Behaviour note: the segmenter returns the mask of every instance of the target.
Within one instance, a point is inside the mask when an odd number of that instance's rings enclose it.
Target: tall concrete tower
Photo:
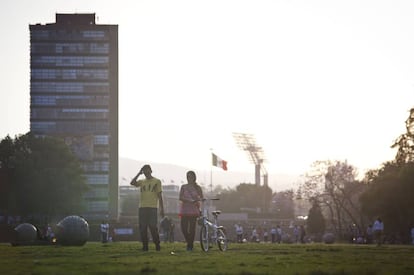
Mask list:
[[[37,135],[49,135],[63,138],[80,160],[89,189],[84,198],[86,210],[83,214],[86,218],[99,220],[104,218],[117,219],[118,215],[118,25],[103,25],[95,23],[95,14],[56,14],[56,23],[30,25],[30,93],[31,99],[30,128],[31,132]]]

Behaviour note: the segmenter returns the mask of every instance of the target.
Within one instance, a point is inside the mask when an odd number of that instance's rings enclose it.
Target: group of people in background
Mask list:
[[[161,181],[157,178],[152,176],[152,170],[150,165],[146,164],[141,168],[136,176],[131,180],[130,184],[140,188],[139,213],[138,212],[139,224],[139,231],[143,247],[142,251],[148,251],[149,247],[149,242],[148,229],[150,232],[155,246],[155,250],[159,251],[161,242],[158,227],[158,213],[162,218],[160,224],[160,228],[163,235],[164,242],[175,242],[174,235],[175,224],[172,219],[164,216],[164,210]],[[179,212],[181,231],[186,243],[186,247],[187,251],[192,251],[194,247],[197,220],[201,213],[201,203],[204,197],[203,196],[202,188],[198,185],[196,175],[194,171],[186,172],[187,182],[180,187],[179,198],[181,205]],[[252,242],[264,242],[279,243],[283,242],[296,243],[306,243],[306,233],[304,225],[276,225],[270,226],[270,224],[252,225],[244,226],[240,222],[234,225],[235,231],[235,239],[237,243]],[[350,226],[345,236],[353,243],[358,243],[375,244],[379,246],[383,245],[385,239],[384,230],[384,223],[379,216],[374,222],[367,227],[366,231],[360,230],[355,224]],[[104,243],[111,241],[114,234],[110,234],[110,227],[107,221],[103,220],[100,226],[101,241]],[[0,224],[4,224],[13,225],[22,221],[20,216],[5,215],[4,213],[0,213]],[[56,236],[51,227],[48,223],[44,230],[37,230],[41,235],[39,239],[53,240]],[[411,239],[411,244],[414,245],[414,225],[407,230]],[[386,241],[391,243],[389,236]],[[144,178],[138,179],[143,174]]]
[[[145,164],[140,170],[136,176],[132,179],[130,184],[139,188],[141,192],[139,207],[139,229],[143,246],[143,251],[148,251],[148,229],[151,233],[156,251],[160,251],[160,238],[157,225],[158,215],[158,211],[162,218],[160,226],[164,235],[164,241],[174,242],[174,223],[168,217],[164,217],[164,209],[162,195],[161,181],[152,176],[152,170],[149,164]],[[185,240],[187,251],[193,251],[197,220],[200,215],[201,202],[203,198],[203,193],[201,188],[196,181],[196,175],[194,171],[188,171],[186,175],[187,179],[187,183],[182,185],[180,189],[179,198],[181,205],[179,213],[181,230]],[[291,242],[298,243],[306,243],[306,233],[304,225],[297,225],[290,227],[293,232],[283,232],[281,225],[272,226],[269,232],[267,228],[259,227],[253,227],[249,235],[247,235],[242,225],[239,223],[235,225],[236,241],[240,243],[248,241],[255,242],[261,241],[275,243],[282,243],[284,234],[289,237]],[[379,217],[368,228],[366,234],[366,243],[375,243],[379,246],[383,244],[384,236],[384,224]],[[101,228],[102,236],[102,240],[104,240],[108,230],[105,226]],[[410,232],[412,240],[414,246],[414,226]],[[138,179],[140,175],[145,175],[144,179]]]
[[[278,243],[280,244],[283,240],[283,236],[289,236],[289,242],[300,243],[305,243],[305,239],[306,233],[305,228],[302,224],[302,226],[294,225],[290,233],[286,232],[283,232],[281,225],[272,226],[269,233],[268,228],[264,228],[261,226],[251,226],[250,232],[246,232],[240,222],[234,225],[236,234],[236,242],[243,243],[248,241],[253,242],[265,242]]]
[[[383,244],[384,240],[384,224],[381,218],[379,217],[371,224],[369,224],[366,230],[365,234],[361,234],[361,232],[360,232],[355,224],[351,225],[348,231],[349,231],[350,243],[365,244],[372,244],[374,243],[380,246]]]

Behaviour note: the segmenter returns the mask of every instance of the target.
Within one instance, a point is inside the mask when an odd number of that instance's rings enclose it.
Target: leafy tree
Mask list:
[[[401,241],[407,242],[409,238],[409,230],[414,224],[414,202],[412,198],[414,197],[414,162],[400,164],[396,162],[386,162],[380,169],[373,171],[367,175],[367,180],[369,184],[368,188],[360,198],[363,212],[373,220],[379,215],[385,223],[385,231],[389,239],[397,239]]]
[[[267,213],[269,209],[268,210],[272,196],[272,190],[267,186],[258,186],[254,184],[249,184],[243,183],[238,185],[235,190],[233,189],[224,190],[219,194],[220,200],[214,203],[216,206],[222,210],[228,212],[240,212],[244,209],[249,209],[253,210],[259,209],[263,213]]]
[[[312,206],[310,210],[309,211],[308,218],[306,223],[307,227],[307,232],[312,235],[315,235],[316,240],[319,241],[321,237],[325,230],[325,219],[322,213],[321,207],[317,201],[314,201]]]
[[[414,227],[414,202],[412,199],[414,195],[414,108],[412,108],[408,117],[405,122],[406,128],[406,133],[400,135],[391,147],[398,149],[394,160],[385,163],[378,169],[372,170],[366,173],[366,181],[368,184],[368,188],[360,198],[363,212],[373,220],[379,215],[385,223],[385,231],[391,241],[393,240],[408,242],[409,238],[409,228]]]
[[[414,202],[412,199],[414,195],[414,108],[412,108],[408,117],[405,122],[406,128],[406,133],[400,135],[391,147],[398,149],[394,160],[385,163],[378,169],[372,170],[366,173],[366,181],[368,184],[368,188],[360,198],[362,209],[367,216],[374,220],[377,216],[381,217],[385,225],[385,231],[389,239],[391,238],[406,242],[409,240],[408,229],[414,226]]]
[[[359,228],[361,233],[365,227],[365,221],[359,202],[359,196],[365,189],[365,185],[356,180],[357,172],[355,168],[346,162],[336,161],[318,161],[312,164],[312,169],[306,174],[304,184],[300,186],[301,195],[312,202],[316,202],[329,217],[328,221],[328,225],[336,232],[338,236],[344,236],[346,231],[347,225],[354,224]]]
[[[293,199],[295,194],[294,194],[293,190],[285,190],[287,191],[275,192],[273,195],[271,212],[276,213],[276,217],[282,219],[294,219],[295,214],[294,211],[294,203]]]
[[[402,164],[410,162],[414,162],[414,108],[412,108],[408,117],[405,123],[406,125],[406,133],[400,135],[391,147],[394,148],[398,148],[395,158],[395,162],[398,164]]]
[[[135,216],[137,215],[137,211],[139,204],[139,193],[137,192],[130,192],[130,194],[126,195],[122,201],[121,210],[121,214],[124,216]]]
[[[13,140],[8,136],[0,142],[0,160],[2,167],[10,170],[11,191],[8,196],[8,205],[9,211],[25,216],[47,217],[51,218],[61,215],[65,215],[75,213],[82,210],[82,195],[87,189],[83,176],[83,172],[77,159],[72,153],[67,145],[61,139],[50,137],[36,137],[30,133],[17,137]]]

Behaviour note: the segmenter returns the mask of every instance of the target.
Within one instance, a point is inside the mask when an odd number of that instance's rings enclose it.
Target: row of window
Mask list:
[[[90,163],[82,163],[81,166],[85,172],[108,172],[109,170],[109,161],[94,161]]]
[[[95,135],[94,138],[94,144],[97,145],[108,145],[109,143],[109,136],[107,135]]]
[[[102,187],[98,188],[90,188],[89,191],[84,194],[84,198],[108,198],[109,192],[107,187],[102,188]]]
[[[56,80],[54,79],[63,80],[107,80],[109,74],[107,69],[31,69],[31,78],[35,80]]]
[[[105,132],[109,132],[109,122],[103,121],[58,121],[60,122],[52,121],[31,121],[31,125],[30,129],[35,133],[49,134],[50,133],[74,133],[72,134],[81,133],[88,133]]]
[[[108,201],[87,201],[86,204],[86,210],[89,212],[97,212],[108,211],[109,204]]]
[[[36,54],[41,53],[46,53],[67,54],[109,54],[109,43],[62,43],[37,43],[33,42],[35,43],[31,43],[31,52]]]
[[[107,32],[103,31],[95,30],[31,30],[31,40],[88,40],[108,40]]]
[[[107,149],[99,149],[95,148],[93,153],[93,157],[96,159],[109,159],[110,155],[109,157],[109,150]]]
[[[83,134],[77,135],[67,135],[63,138],[65,142],[76,156],[79,160],[84,161],[105,160],[109,160],[110,156],[109,151],[109,139],[108,135],[93,135],[91,134],[87,135]]]
[[[34,106],[109,106],[109,96],[89,95],[31,95],[31,105]]]
[[[108,109],[95,109],[77,108],[65,108],[61,110],[62,112],[71,113],[107,113],[108,111]]]
[[[31,117],[34,119],[109,119],[109,109],[81,108],[67,108],[59,109],[41,108],[41,109],[31,107]]]
[[[37,56],[33,55],[35,56],[31,56],[31,66],[42,67],[51,67],[49,66],[58,67],[108,67],[109,61],[109,56]]]
[[[99,92],[100,93],[109,93],[109,83],[95,82],[89,82],[85,83],[79,82],[35,82],[31,81],[31,93],[95,93]]]
[[[73,144],[82,144],[80,143],[86,144],[90,147],[93,147],[93,145],[109,145],[109,136],[107,135],[94,135],[91,134],[87,135],[68,135],[64,137],[65,143],[70,146]]]
[[[109,183],[109,176],[106,174],[89,174],[85,175],[85,176],[87,184],[94,185],[108,185]]]

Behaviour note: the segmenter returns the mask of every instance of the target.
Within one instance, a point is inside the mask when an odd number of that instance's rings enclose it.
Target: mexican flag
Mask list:
[[[212,154],[212,165],[223,169],[223,170],[227,171],[227,161],[223,160],[213,153]]]

